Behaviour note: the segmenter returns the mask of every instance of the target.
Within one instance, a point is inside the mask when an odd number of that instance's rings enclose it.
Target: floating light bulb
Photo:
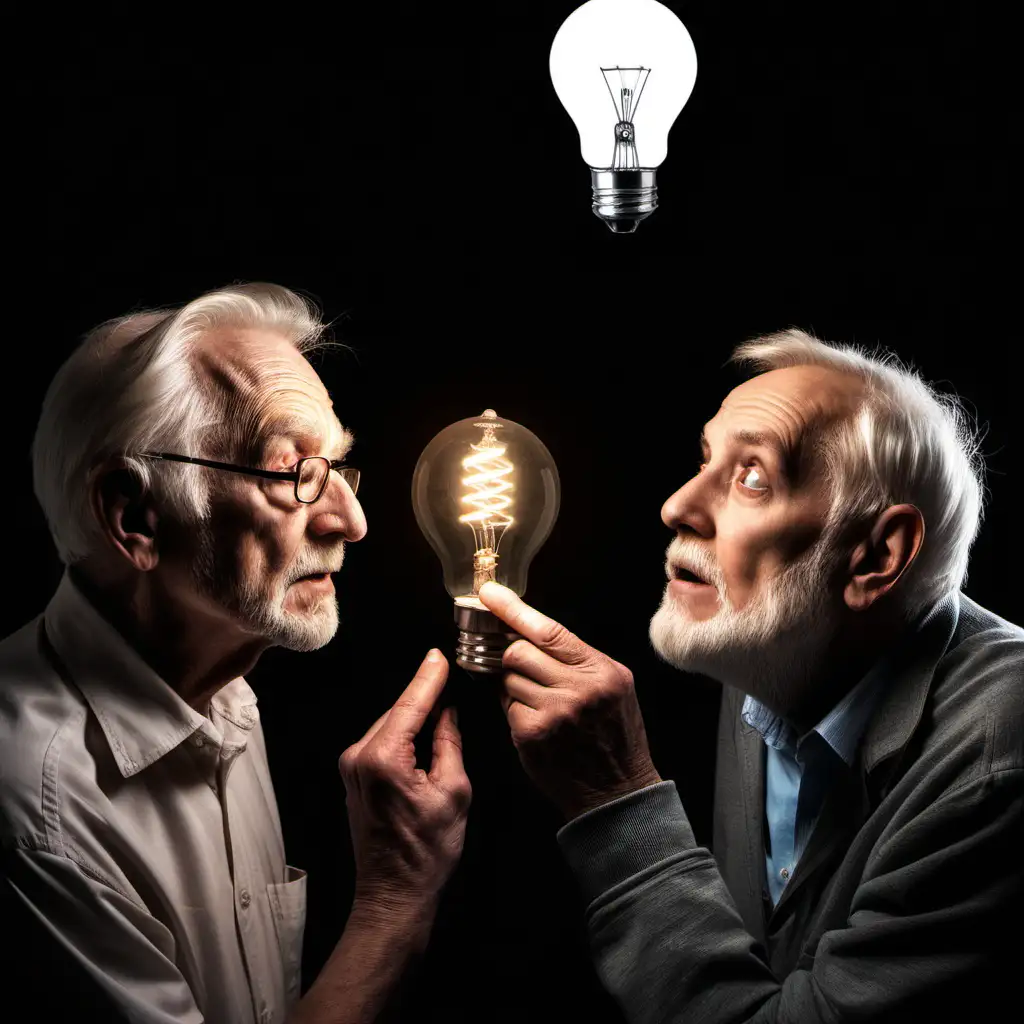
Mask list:
[[[550,533],[558,513],[561,486],[554,462],[545,445],[528,429],[487,409],[481,416],[460,420],[438,433],[422,452],[413,473],[412,500],[417,523],[441,561],[446,589],[455,601],[455,619],[460,631],[455,663],[472,672],[500,672],[503,650],[518,636],[484,606],[478,596],[481,585],[490,579],[524,595],[530,563]]]
[[[567,17],[554,37],[548,66],[555,91],[579,131],[582,155],[592,171],[593,211],[615,233],[629,233],[657,208],[656,170],[667,156],[667,133],[693,91],[696,75],[696,54],[690,35],[674,13],[656,0],[589,0]]]

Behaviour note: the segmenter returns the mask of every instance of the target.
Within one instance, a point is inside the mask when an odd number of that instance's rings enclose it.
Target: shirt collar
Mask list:
[[[846,764],[852,767],[858,743],[879,695],[884,672],[881,661],[859,681],[832,710],[827,713],[810,731],[819,735]],[[788,721],[774,713],[750,695],[745,698],[741,713],[743,720],[761,734],[766,744],[776,749],[783,749],[793,754],[802,748],[810,733],[800,736]]]
[[[881,691],[882,685],[888,674],[890,659],[887,655],[881,659],[862,679],[859,683],[846,694],[835,707],[824,716],[814,729],[842,759],[849,767],[853,765],[858,745]]]
[[[885,653],[861,679],[810,731],[819,735],[847,766],[853,766],[859,743],[883,692],[884,682],[891,673],[897,655],[911,643],[921,627],[923,615],[906,630],[891,650]],[[777,715],[751,696],[747,695],[742,706],[741,717],[746,724],[757,730],[770,747],[796,752],[809,734],[799,736],[789,722]]]
[[[202,727],[209,733],[212,722],[190,706],[154,671],[88,599],[67,570],[44,614],[45,630],[55,652],[97,718],[122,775],[127,778],[149,766]],[[250,732],[258,721],[257,698],[242,676],[226,684],[212,699],[211,708],[244,732]]]

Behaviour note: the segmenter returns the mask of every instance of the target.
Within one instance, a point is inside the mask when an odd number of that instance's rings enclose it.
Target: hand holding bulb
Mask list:
[[[515,593],[490,581],[479,589],[482,603],[521,637],[505,650],[503,660],[502,703],[523,768],[537,786],[558,808],[568,821],[609,801],[662,781],[651,759],[645,729],[629,669],[583,642],[561,625],[523,602]]]

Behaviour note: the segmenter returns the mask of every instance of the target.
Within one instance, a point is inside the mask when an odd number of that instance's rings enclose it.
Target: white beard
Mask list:
[[[703,576],[718,589],[719,609],[709,619],[692,619],[683,600],[675,599],[667,585],[660,607],[651,619],[649,636],[658,655],[679,670],[702,674],[753,696],[780,715],[802,698],[814,676],[820,673],[830,644],[838,631],[841,615],[827,583],[839,559],[829,536],[823,536],[805,556],[763,584],[760,591],[739,611],[730,602],[721,573],[694,544],[675,539],[668,549],[667,574],[673,579],[671,565],[681,558],[699,567]]]
[[[236,585],[224,583],[228,576],[218,571],[215,540],[207,522],[199,525],[199,552],[193,567],[193,579],[199,591],[229,612],[243,631],[261,637],[273,645],[300,652],[313,651],[326,645],[336,634],[339,624],[339,610],[336,596],[332,593],[319,596],[311,606],[300,612],[285,611],[284,604],[290,585],[300,578],[343,560],[343,547],[340,543],[336,551],[310,552],[302,556],[290,570],[286,580],[278,580],[269,594],[258,586],[258,582],[250,577],[244,578]]]

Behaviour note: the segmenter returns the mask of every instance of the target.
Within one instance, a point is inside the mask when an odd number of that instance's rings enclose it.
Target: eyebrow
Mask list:
[[[310,422],[304,419],[292,417],[275,421],[270,425],[267,436],[268,444],[276,438],[309,442],[314,442],[318,436],[315,428]],[[339,433],[339,440],[327,451],[317,453],[336,461],[344,459],[355,441],[353,433],[336,423]]]
[[[767,431],[739,430],[728,435],[726,439],[727,443],[736,444],[745,444],[757,447],[767,448],[774,451],[779,457],[783,472],[787,479],[792,479],[796,455],[777,435]],[[706,458],[712,451],[705,431],[702,430],[700,438],[701,451]]]

